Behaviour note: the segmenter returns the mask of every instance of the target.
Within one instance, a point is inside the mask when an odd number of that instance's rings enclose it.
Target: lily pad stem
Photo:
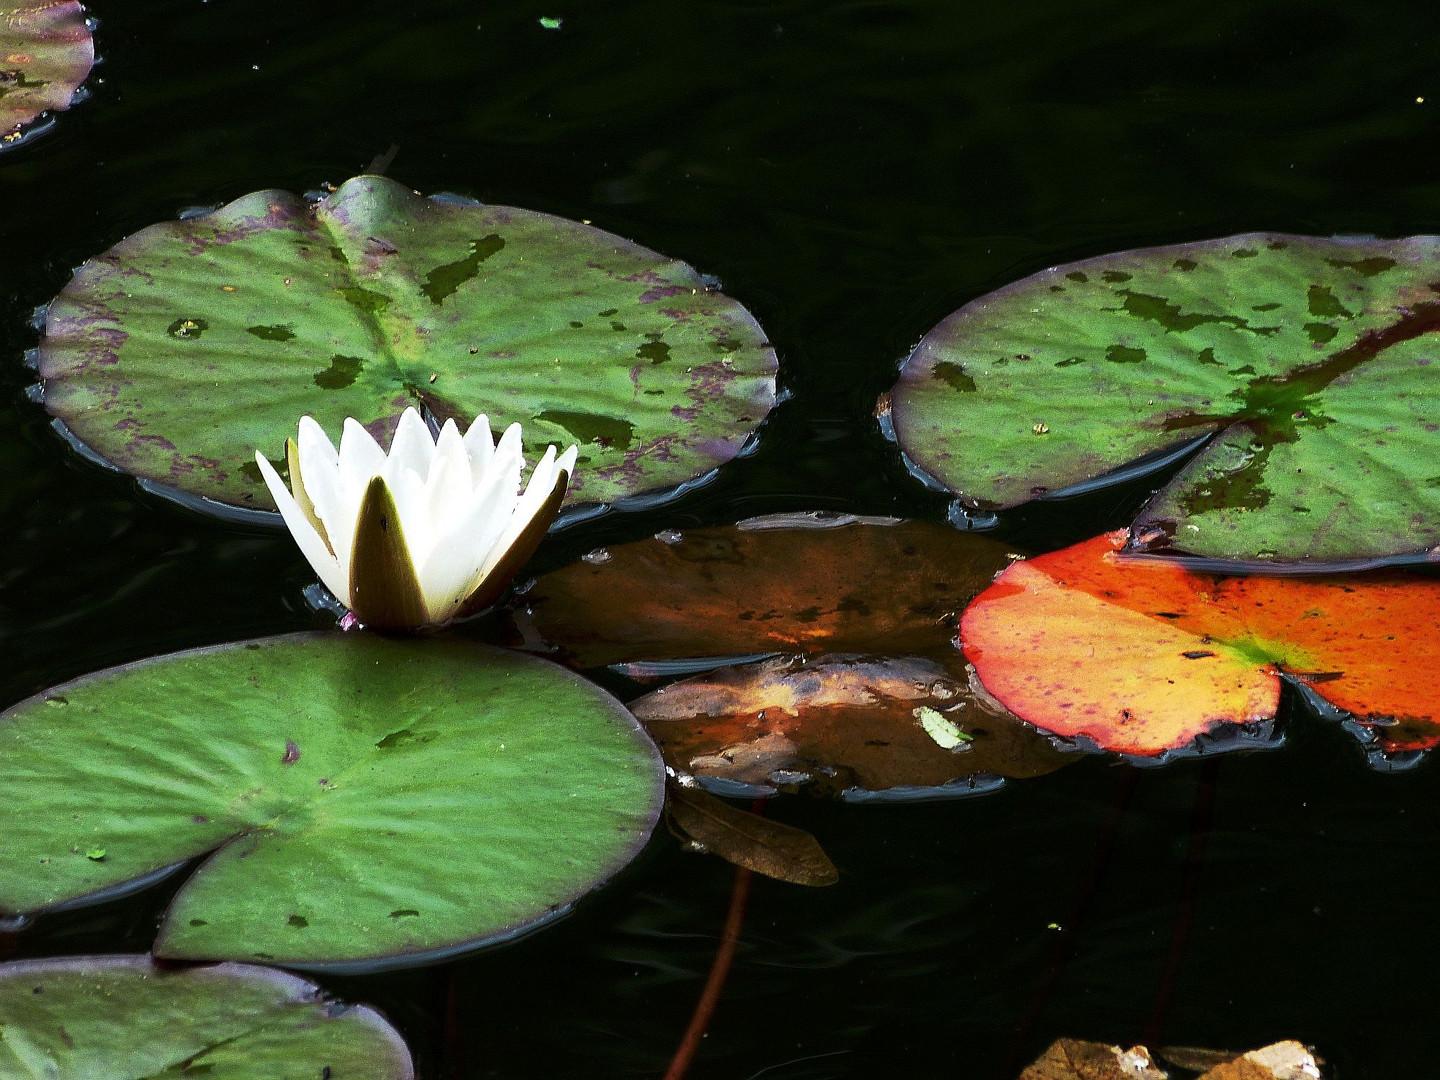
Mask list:
[[[720,943],[703,989],[690,1022],[662,1080],[683,1080],[698,1050],[714,1015],[738,945],[746,911],[753,872],[737,865]],[[750,806],[750,813],[764,814],[764,799],[755,799]]]

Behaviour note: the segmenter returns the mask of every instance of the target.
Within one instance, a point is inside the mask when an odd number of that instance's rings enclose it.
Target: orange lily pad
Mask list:
[[[598,550],[571,565],[543,576],[522,596],[524,609],[515,615],[523,637],[552,645],[567,662],[586,668],[638,661],[816,651],[909,655],[948,650],[962,610],[1009,561],[1009,548],[995,540],[927,522],[793,513],[754,519],[736,525],[663,532],[653,538]]]
[[[771,794],[782,789],[847,799],[945,797],[993,790],[1006,778],[1027,778],[1053,772],[1076,758],[972,689],[966,680],[931,659],[831,655],[812,660],[789,658],[729,667],[669,685],[630,703],[672,768],[730,793]]]
[[[1180,562],[1121,557],[1126,534],[1121,530],[1008,568],[964,613],[961,630],[964,650],[987,690],[1024,720],[1057,735],[1088,739],[1108,750],[1150,757],[1185,748],[1232,725],[1255,725],[1275,717],[1282,679],[1354,718],[1387,753],[1428,749],[1440,744],[1440,703],[1435,675],[1440,668],[1440,579],[1398,572],[1309,578],[1216,575],[1191,571]]]

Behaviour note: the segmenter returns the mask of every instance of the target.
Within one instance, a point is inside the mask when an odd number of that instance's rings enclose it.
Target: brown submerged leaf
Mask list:
[[[927,659],[832,655],[811,660],[787,658],[725,668],[664,687],[629,704],[661,748],[668,764],[679,772],[771,790],[802,786],[811,793],[830,795],[909,788],[936,788],[972,777],[1032,777],[1055,771],[1076,758],[1056,750],[1048,738],[972,692],[965,677]]]
[[[1250,1052],[1206,1072],[1199,1080],[1317,1080],[1321,1075],[1317,1059],[1299,1042],[1287,1040]]]
[[[779,880],[802,885],[821,886],[834,884],[838,879],[838,872],[812,835],[800,829],[769,820],[759,815],[740,810],[701,790],[671,782],[667,813],[673,826],[696,843],[731,863]]]
[[[599,551],[543,577],[523,596],[526,611],[515,616],[523,635],[556,645],[567,660],[583,668],[635,661],[802,651],[870,652],[900,655],[942,651],[953,636],[961,610],[1009,563],[1007,547],[997,541],[932,523],[783,514],[725,526],[671,533]]]
[[[1060,1038],[1035,1062],[1023,1071],[1019,1080],[1167,1080],[1166,1074],[1155,1066],[1144,1046],[1126,1050],[1116,1046]]]
[[[1227,1064],[1242,1056],[1241,1052],[1195,1047],[1162,1047],[1155,1051],[1156,1056],[1170,1066],[1197,1073],[1201,1073],[1218,1066]]]
[[[1204,1073],[1197,1080],[1320,1080],[1319,1061],[1300,1043],[1289,1039],[1244,1054],[1190,1047],[1166,1047],[1157,1052],[1166,1063],[1190,1073]],[[1145,1047],[1138,1046],[1126,1051],[1117,1046],[1061,1038],[1051,1045],[1044,1055],[1022,1073],[1019,1080],[1168,1080],[1167,1074],[1156,1065]]]

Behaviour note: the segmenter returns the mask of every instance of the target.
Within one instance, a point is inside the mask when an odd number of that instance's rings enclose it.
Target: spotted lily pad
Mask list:
[[[397,1032],[381,1015],[364,1006],[347,1006],[325,997],[318,987],[295,976],[267,968],[234,963],[178,969],[159,967],[146,956],[109,955],[21,961],[0,965],[0,1076],[62,1080],[147,1080],[160,1076],[204,1076],[209,1080],[412,1080],[414,1073],[409,1052]]]
[[[561,656],[583,668],[628,662],[778,652],[868,652],[903,655],[948,649],[962,609],[1009,561],[1009,548],[994,540],[931,523],[800,514],[749,519],[738,525],[662,532],[654,538],[598,550],[571,565],[543,576],[524,595],[517,619],[527,635],[559,648]]]
[[[1257,724],[1274,718],[1283,677],[1309,696],[1347,714],[1387,751],[1414,751],[1440,745],[1440,701],[1436,698],[1434,673],[1440,666],[1440,579],[1399,571],[1311,578],[1216,575],[1194,572],[1173,561],[1122,557],[1123,530],[1009,567],[967,610],[962,621],[963,648],[987,690],[1023,719],[1057,735],[1085,738],[1106,749],[1149,757],[1187,748],[1229,726]]]
[[[1268,565],[1356,565],[1422,557],[1440,543],[1440,404],[1432,362],[1440,353],[1440,238],[1387,241],[1253,234],[1212,241],[1125,252],[1049,269],[973,301],[931,330],[908,359],[890,399],[898,442],[916,465],[977,507],[1004,508],[1081,485],[1143,458],[1200,438],[1204,444],[1179,475],[1154,498],[1132,530],[1132,547]]]
[[[1055,771],[1076,757],[1058,751],[1047,737],[1022,723],[934,660],[824,655],[814,660],[780,659],[726,668],[666,686],[631,703],[673,768],[735,795],[742,787],[757,795],[795,789],[860,801],[879,794],[891,798],[944,797],[994,789],[1003,777],[1032,777]]]
[[[17,4],[0,1],[0,150],[20,143],[27,135],[26,128],[44,113],[68,109],[95,61],[93,42],[83,6],[75,0],[38,0]]]
[[[0,912],[27,913],[95,898],[185,860],[206,856],[165,912],[154,951],[166,959],[264,959],[292,966],[406,964],[513,936],[552,918],[626,864],[647,840],[664,798],[658,754],[628,712],[601,690],[550,663],[465,642],[390,640],[354,633],[279,637],[168,656],[91,675],[36,696],[0,715]]]
[[[254,193],[208,215],[149,227],[87,263],[50,307],[38,358],[45,405],[77,439],[107,461],[162,488],[238,507],[273,508],[253,459],[258,447],[279,462],[299,416],[308,413],[333,432],[351,415],[385,441],[409,404],[465,424],[483,412],[497,431],[520,421],[532,459],[549,443],[581,446],[569,502],[602,503],[691,481],[736,456],[774,403],[776,358],[757,323],[737,302],[711,288],[692,268],[598,229],[533,211],[420,196],[392,180],[363,175],[315,203],[278,190]]]

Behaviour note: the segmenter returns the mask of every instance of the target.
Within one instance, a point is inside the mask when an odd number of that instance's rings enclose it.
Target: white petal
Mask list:
[[[459,431],[458,426],[453,419],[446,419],[436,440],[436,461],[449,457],[454,457],[462,461],[468,461],[468,454],[463,437]]]
[[[552,493],[558,474],[555,447],[551,445],[547,447],[544,457],[532,472],[530,480],[524,493],[517,502],[505,531],[483,564],[483,573],[488,573],[524,530]]]
[[[328,589],[348,607],[349,601],[347,576],[342,573],[337,559],[331,555],[324,542],[315,530],[287,487],[266,458],[257,452],[256,456],[257,464],[291,534],[301,551]]]
[[[519,468],[523,468],[524,461],[521,425],[513,422],[501,436],[488,463],[485,471],[487,476],[503,462],[508,469],[511,464],[517,464]],[[517,474],[516,485],[518,491],[519,481]]]
[[[387,456],[375,440],[357,420],[347,417],[344,424],[338,455],[342,481],[347,493],[358,492],[352,496],[358,511],[359,501],[372,478],[383,473]]]
[[[489,424],[488,417],[484,414],[478,415],[465,434],[464,441],[470,461],[472,473],[472,485],[478,487],[494,455],[493,437]]]
[[[415,472],[423,482],[428,476],[435,453],[435,440],[426,424],[414,408],[406,408],[399,421],[390,448],[385,475],[388,485],[392,476],[399,476],[405,469]]]
[[[426,502],[432,529],[437,537],[448,533],[453,524],[467,514],[471,506],[473,489],[470,463],[463,440],[453,421],[447,421],[437,443],[436,454],[426,485]]]
[[[566,472],[570,477],[574,476],[576,463],[578,455],[578,446],[573,445],[561,455],[556,464],[557,472],[562,471]]]
[[[432,621],[442,622],[450,618],[456,609],[470,594],[497,541],[509,524],[509,512],[497,513],[494,503],[474,502],[469,505],[466,513],[453,523],[447,531],[439,535],[419,575],[429,617]]]
[[[432,618],[439,622],[449,618],[456,606],[464,601],[483,577],[481,569],[498,560],[496,544],[510,526],[519,495],[523,456],[520,425],[514,423],[504,434],[494,449],[480,483],[466,500],[467,510],[461,519],[439,534],[421,572],[422,589]]]
[[[310,416],[301,418],[297,444],[301,476],[306,492],[340,560],[341,570],[347,572],[350,534],[353,530],[355,510],[345,511],[346,492],[341,482],[338,454],[321,427]]]
[[[307,414],[301,417],[299,424],[298,448],[302,456],[302,467],[317,466],[321,463],[325,463],[333,470],[338,470],[339,464],[338,452],[323,428],[312,416]]]
[[[524,464],[519,424],[514,424],[505,432],[496,448],[483,476],[475,489],[473,498],[478,502],[493,505],[495,514],[508,517],[512,510],[520,492],[521,477]]]
[[[408,468],[401,469],[397,475],[392,475],[392,466],[387,466],[385,479],[400,518],[400,523],[413,564],[418,568],[422,564],[434,542],[435,530],[431,522],[425,484],[420,474]]]

